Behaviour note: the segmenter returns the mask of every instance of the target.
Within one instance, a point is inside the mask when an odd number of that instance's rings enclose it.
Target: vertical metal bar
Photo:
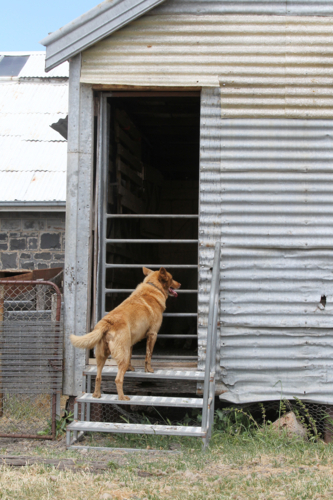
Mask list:
[[[5,294],[4,289],[5,289],[3,285],[0,285],[0,340],[2,340],[3,332],[4,311],[4,296]],[[2,392],[2,381],[1,372],[2,374],[1,365],[1,349],[0,352],[0,417],[4,416],[3,415],[4,394]]]
[[[76,401],[74,404],[74,421],[77,421],[78,419],[78,404]],[[78,431],[75,431],[73,432],[74,440],[77,440],[78,435]]]
[[[218,322],[219,302],[219,291],[218,287],[215,296],[214,308],[213,329],[212,356],[211,359],[211,374],[209,394],[211,399],[211,403],[209,409],[208,424],[207,434],[208,440],[211,438],[214,421],[215,399],[215,392],[216,370],[216,361],[217,327]]]
[[[215,372],[215,365],[213,369],[212,364],[212,351],[214,327],[214,318],[218,318],[215,309],[215,302],[216,293],[219,283],[220,257],[220,242],[217,242],[215,246],[214,260],[212,272],[212,278],[209,301],[208,329],[207,330],[206,356],[205,367],[205,374],[203,396],[202,430],[207,432],[209,423],[208,416],[209,409],[208,406],[211,371]]]
[[[91,375],[87,375],[87,393],[91,393]],[[87,403],[86,408],[86,419],[89,423],[90,419],[90,403]]]
[[[56,396],[56,418],[60,419],[61,415],[61,404],[60,393],[57,393]]]
[[[80,405],[81,403],[80,409],[81,407],[81,421],[85,421],[85,403],[81,402]]]
[[[55,392],[52,396],[52,435],[52,439],[55,439],[56,437],[56,409],[57,395]]]
[[[100,311],[102,310],[101,299],[101,294],[102,274],[101,265],[103,254],[103,244],[104,246],[102,217],[103,205],[103,185],[102,180],[103,158],[102,143],[103,145],[103,133],[102,129],[103,121],[103,102],[102,95],[101,93],[99,104],[98,127],[97,159],[97,195],[96,199],[97,215],[97,266],[96,289],[95,319],[97,323],[100,318]]]
[[[98,160],[99,180],[99,198],[97,202],[98,210],[99,232],[99,249],[97,293],[99,299],[99,303],[97,309],[97,320],[100,320],[105,310],[106,280],[106,246],[107,224],[108,189],[108,170],[109,166],[108,157],[108,124],[107,101],[107,97],[101,93],[100,102],[99,138],[99,156]]]
[[[86,405],[85,403],[81,403],[81,421],[85,421],[85,413]],[[83,392],[86,392],[86,377],[87,376],[83,375],[82,388]]]
[[[68,430],[66,432],[66,447],[68,448],[70,446],[71,442],[71,432],[72,431]]]

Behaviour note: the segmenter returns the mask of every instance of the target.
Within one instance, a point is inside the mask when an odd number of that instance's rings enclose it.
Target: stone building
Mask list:
[[[64,262],[65,226],[67,131],[68,87],[68,63],[64,63],[48,74],[44,72],[45,60],[45,52],[11,52],[0,54],[0,225],[0,271],[27,270],[60,267]]]

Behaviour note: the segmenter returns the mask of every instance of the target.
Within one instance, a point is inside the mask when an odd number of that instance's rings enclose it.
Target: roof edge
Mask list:
[[[165,1],[165,0],[106,0],[89,11],[43,39],[40,43],[46,46],[46,62],[45,71],[47,72],[95,43],[111,34]]]
[[[50,202],[44,201],[40,202],[34,201],[36,202],[11,201],[6,202],[0,202],[0,212],[11,211],[18,211],[27,210],[35,212],[35,211],[58,212],[66,212],[66,201],[54,201]]]
[[[41,45],[47,46],[51,43],[56,41],[76,29],[82,26],[95,18],[112,7],[110,0],[106,0],[99,4],[80,16],[65,25],[61,28],[51,33],[39,42]]]

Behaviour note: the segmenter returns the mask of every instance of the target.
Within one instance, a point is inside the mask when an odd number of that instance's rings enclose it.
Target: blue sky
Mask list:
[[[13,0],[5,2],[5,6],[1,9],[0,34],[0,51],[38,51],[46,49],[38,43],[42,39],[49,33],[55,31],[69,22],[78,17],[100,3],[102,1],[94,0]]]

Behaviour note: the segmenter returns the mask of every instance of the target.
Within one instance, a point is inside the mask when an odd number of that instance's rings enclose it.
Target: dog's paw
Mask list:
[[[127,370],[127,371],[131,371],[134,372],[135,370],[135,368],[131,365],[130,365]]]
[[[96,393],[94,392],[92,397],[95,398],[101,398],[101,393]]]
[[[123,397],[119,397],[119,400],[128,401],[131,399],[129,397],[124,395]]]
[[[154,373],[154,369],[151,367],[145,367],[145,372],[152,373]]]

